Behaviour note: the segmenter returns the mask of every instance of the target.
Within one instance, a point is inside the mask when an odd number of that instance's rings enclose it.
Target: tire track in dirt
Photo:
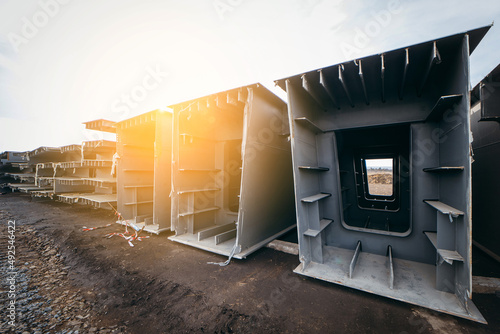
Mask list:
[[[161,280],[135,271],[131,272],[120,266],[114,261],[110,261],[94,250],[78,248],[74,253],[75,257],[68,256],[68,261],[74,267],[78,267],[81,271],[76,279],[83,285],[93,289],[97,302],[102,305],[104,313],[119,321],[124,318],[130,318],[126,326],[133,332],[187,332],[230,333],[234,332],[243,333],[253,333],[265,330],[272,332],[271,328],[277,328],[270,323],[254,316],[250,316],[237,312],[227,305],[213,305],[204,292],[194,290],[171,281]],[[77,232],[72,232],[64,243],[71,246],[79,236]]]

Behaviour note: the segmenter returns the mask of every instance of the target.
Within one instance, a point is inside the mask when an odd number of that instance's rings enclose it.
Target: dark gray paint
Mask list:
[[[498,260],[500,259],[500,244],[497,239],[500,234],[499,214],[497,210],[500,205],[500,179],[499,175],[500,157],[500,115],[500,64],[482,80],[472,91],[472,103],[478,103],[479,110],[471,114],[471,125],[473,136],[472,148],[474,155],[474,161],[472,165],[473,205],[473,240],[479,247]]]
[[[368,57],[279,80],[276,83],[287,91],[292,144],[300,260],[301,264],[295,271],[299,273],[412,303],[481,322],[486,321],[471,303],[471,186],[469,140],[469,55],[489,28],[485,27],[472,31]],[[400,196],[402,213],[378,211],[376,216],[409,221],[409,229],[405,231],[357,230],[345,222],[353,210],[359,216],[369,216],[373,211],[359,207],[355,195],[344,195],[342,188],[354,182],[347,182],[346,178],[354,178],[354,169],[347,168],[352,157],[348,155],[347,146],[361,143],[367,151],[376,153],[381,142],[378,137],[391,132],[395,126],[406,126],[405,135],[394,140],[393,146],[401,144],[409,150],[409,155],[401,163],[408,173],[401,191],[408,191]],[[450,264],[440,258],[436,249],[426,235],[425,231],[437,232],[437,248],[459,253],[458,260]],[[463,212],[451,222],[448,216],[423,201],[438,200]],[[315,238],[306,233],[319,219],[334,219],[332,223]],[[387,270],[387,251],[390,246],[393,263],[393,275],[379,275]],[[313,203],[304,202],[303,198],[325,192],[332,195]],[[345,132],[355,130],[364,130],[345,143]],[[329,170],[311,171],[298,166],[324,166]],[[359,241],[362,249],[360,254],[354,252]],[[434,169],[437,167],[461,167],[457,169]],[[355,266],[349,271],[349,262]]]

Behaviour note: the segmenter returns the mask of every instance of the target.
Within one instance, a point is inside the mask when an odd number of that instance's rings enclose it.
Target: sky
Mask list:
[[[167,109],[168,105],[237,87],[260,82],[283,98],[285,93],[273,85],[274,80],[350,60],[462,32],[497,22],[471,56],[471,86],[475,85],[500,62],[500,2],[496,0],[465,1],[461,0],[402,0],[380,1],[358,0],[122,0],[0,0],[0,151],[27,151],[42,146],[61,146],[80,143],[85,140],[108,139],[98,132],[85,129],[81,123],[101,118],[119,121],[156,109]]]
[[[368,169],[375,168],[388,168],[392,169],[393,165],[393,159],[366,159],[365,162],[366,166]]]

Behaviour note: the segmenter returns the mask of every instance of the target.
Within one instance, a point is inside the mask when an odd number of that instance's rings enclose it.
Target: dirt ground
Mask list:
[[[17,326],[14,330],[8,326],[4,311],[0,320],[0,332],[41,333],[327,333],[500,333],[500,299],[498,295],[474,294],[473,300],[490,324],[484,325],[322,281],[300,276],[291,271],[299,264],[298,257],[266,248],[261,249],[244,260],[233,260],[229,266],[223,267],[206,264],[210,261],[225,261],[224,257],[169,241],[166,234],[135,242],[132,248],[123,238],[115,237],[108,239],[103,237],[106,233],[123,231],[123,227],[116,224],[106,228],[83,232],[82,227],[102,226],[116,221],[111,211],[75,206],[49,201],[42,202],[32,201],[29,195],[14,193],[0,196],[1,266],[6,267],[7,220],[16,220],[16,267],[25,282],[26,302],[18,307]],[[6,284],[2,281],[1,304],[6,305]],[[487,271],[498,273],[497,268],[490,267]]]
[[[368,170],[368,182],[369,190],[370,194],[375,195],[379,195],[388,196],[392,195],[393,189],[393,177],[392,172],[386,171]]]

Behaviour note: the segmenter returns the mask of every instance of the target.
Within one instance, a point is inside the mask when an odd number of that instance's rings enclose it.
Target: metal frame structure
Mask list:
[[[24,163],[27,159],[26,152],[9,151],[5,151],[0,153],[0,189],[2,192],[8,189],[12,191],[14,187],[14,182],[16,179],[10,174],[20,174],[21,171],[18,164]]]
[[[31,191],[32,197],[43,198],[47,197],[53,199],[56,193],[69,192],[68,187],[72,181],[74,186],[80,191],[91,191],[88,187],[84,186],[82,181],[77,176],[76,170],[72,170],[67,172],[60,168],[62,165],[75,160],[81,160],[81,145],[69,145],[58,148],[60,154],[58,158],[53,158],[44,162],[40,162],[36,164],[36,171],[35,184],[42,189]],[[71,191],[75,191],[75,189],[71,189]]]
[[[328,67],[279,80],[277,84],[287,92],[292,146],[300,261],[297,273],[414,304],[480,322],[486,322],[472,302],[471,247],[471,177],[469,95],[469,56],[490,28],[485,27],[474,30]],[[392,196],[371,196],[367,183],[366,167],[368,159],[392,159]]]
[[[60,147],[62,151],[68,150],[72,150],[79,146],[80,152],[79,159],[54,164],[55,177],[54,180],[54,192],[57,200],[71,204],[76,203],[93,206],[97,208],[109,209],[116,204],[116,176],[112,171],[112,157],[116,149],[116,142],[107,140],[96,140],[92,141],[86,141],[79,145],[72,145]],[[102,120],[97,121],[84,123],[87,129],[100,130],[99,128],[93,128],[88,126]]]
[[[163,231],[170,230],[170,194],[172,122],[172,114],[166,111],[155,110],[150,112],[116,123],[118,160],[117,165],[118,191],[118,211],[123,219],[129,222],[117,221],[123,224],[132,222],[146,231],[157,234]]]
[[[69,162],[60,166],[63,173],[71,175],[71,170],[76,179],[74,180],[68,180],[62,179],[58,182],[66,192],[57,194],[57,200],[69,203],[76,203],[92,206],[96,208],[111,209],[117,204],[116,186],[117,182],[116,174],[113,170],[113,156],[116,151],[116,141],[100,139],[98,140],[84,141],[81,146],[81,160]],[[85,128],[89,130],[111,133],[116,133],[114,126],[115,122],[103,119],[99,119],[91,121],[84,122]],[[78,192],[69,192],[72,190]]]
[[[172,228],[175,232],[171,240],[216,253],[241,259],[294,227],[295,217],[290,144],[288,140],[288,121],[285,103],[259,83],[200,98],[171,106],[174,112],[172,179]]]
[[[12,151],[5,151],[1,153],[0,154],[0,165],[9,165],[15,163],[21,163],[26,161],[26,152]]]
[[[472,198],[473,240],[474,245],[500,262],[500,244],[497,239],[500,234],[500,227],[498,215],[496,210],[500,205],[500,198],[498,194],[500,187],[500,93],[500,65],[493,69],[486,77],[477,84],[471,92],[471,104],[472,108],[471,125],[473,136],[472,148],[474,161],[472,165]]]
[[[43,146],[25,153],[25,162],[18,164],[21,173],[17,174],[9,174],[24,183],[18,184],[11,184],[11,189],[23,192],[30,193],[34,191],[50,191],[53,187],[52,182],[46,182],[45,177],[51,178],[47,172],[48,168],[52,168],[51,161],[63,161],[67,156],[63,154],[59,148],[55,147],[47,147]]]
[[[111,209],[110,205],[116,205],[116,179],[112,172],[112,157],[116,150],[116,142],[107,140],[84,141],[81,145],[68,145],[57,148],[42,147],[27,153],[28,162],[20,165],[34,171],[34,187],[26,187],[21,185],[20,190],[31,193],[33,198],[48,198],[71,204],[79,203],[93,206],[97,208]],[[111,126],[115,123],[103,119],[84,123],[87,129],[110,132],[116,132]]]

